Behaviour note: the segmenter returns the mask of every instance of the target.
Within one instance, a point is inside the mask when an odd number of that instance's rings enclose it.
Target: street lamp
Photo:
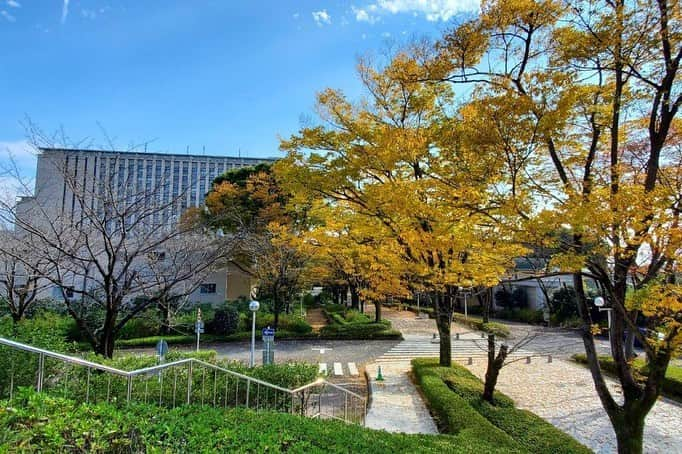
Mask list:
[[[611,336],[611,322],[612,318],[611,315],[612,307],[605,307],[605,301],[603,297],[599,296],[594,299],[594,305],[598,308],[600,312],[605,311],[607,312],[607,321],[609,341],[609,345],[612,353]]]
[[[252,320],[252,333],[251,340],[250,363],[250,367],[254,367],[255,363],[254,361],[255,347],[255,335],[256,317],[256,313],[258,310],[260,305],[258,301],[254,300],[249,303],[249,310],[253,313]]]

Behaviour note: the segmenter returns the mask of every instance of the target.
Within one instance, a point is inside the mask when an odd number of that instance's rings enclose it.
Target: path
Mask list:
[[[370,378],[369,383],[371,394],[370,407],[365,420],[365,426],[369,428],[394,432],[434,434],[438,433],[436,425],[416,388],[408,376],[410,366],[409,362],[382,363],[381,368],[384,380],[380,382],[376,380],[379,366],[376,364],[368,365],[366,370]]]
[[[615,434],[597,396],[589,370],[568,360],[573,353],[583,352],[582,343],[577,333],[563,330],[541,328],[518,324],[509,324],[513,338],[519,338],[529,331],[537,332],[538,336],[530,343],[524,346],[525,350],[537,355],[550,354],[555,358],[550,364],[546,359],[533,358],[529,365],[523,360],[514,362],[504,367],[500,374],[497,389],[511,397],[519,408],[527,409],[540,416],[600,454],[615,452],[616,446]],[[682,405],[667,399],[659,399],[647,417],[644,440],[645,453],[682,453]],[[419,320],[409,313],[387,310],[384,315],[403,330],[405,341],[393,347],[376,361],[381,363],[385,358],[401,359],[407,365],[410,357],[437,356],[438,349],[426,346],[430,341],[429,332],[435,331],[435,322],[431,320]],[[484,377],[486,365],[485,357],[480,356],[471,362],[458,360],[480,378]],[[619,386],[614,379],[606,378],[610,388],[617,399],[621,394]],[[605,353],[609,351],[605,341],[598,341],[598,348]],[[467,331],[463,327],[452,325],[453,333]],[[453,340],[453,357],[455,357],[456,340]],[[513,345],[513,339],[507,342]]]
[[[532,411],[575,438],[598,453],[611,453],[616,451],[616,439],[607,416],[596,393],[591,376],[587,368],[564,360],[557,360],[552,363],[538,361],[527,364],[523,361],[512,363],[504,367],[500,374],[497,389],[514,399],[518,407]],[[645,428],[644,449],[645,453],[682,453],[682,405],[667,399],[659,399],[647,417]],[[471,371],[482,379],[485,373],[485,363],[481,361],[468,366]],[[607,379],[609,387],[616,398],[621,396],[620,388],[614,380]]]
[[[314,332],[319,332],[321,328],[327,325],[327,320],[321,308],[309,308],[306,313],[306,320],[311,326]]]

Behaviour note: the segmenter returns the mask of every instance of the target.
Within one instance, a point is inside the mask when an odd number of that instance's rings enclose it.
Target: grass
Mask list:
[[[10,408],[6,402],[0,402],[0,424],[5,430],[0,431],[0,452],[78,452],[107,453],[142,452],[156,453],[169,452],[242,452],[337,453],[360,452],[421,453],[507,453],[520,451],[475,437],[484,433],[460,434],[456,436],[440,435],[407,435],[376,431],[329,420],[314,420],[287,414],[253,411],[241,408],[224,410],[210,407],[188,406],[166,409],[149,405],[133,404],[122,409],[106,404],[85,404],[24,390]]]
[[[682,402],[682,367],[669,364],[665,377],[661,384],[661,394],[672,399]],[[648,374],[646,363],[643,359],[636,358],[633,362],[633,367],[635,374],[635,378],[641,382],[645,381]],[[612,376],[617,376],[615,361],[609,356],[599,356],[600,365],[603,371]],[[586,354],[574,354],[571,359],[580,364],[587,365]]]
[[[536,415],[528,411],[515,408],[512,400],[497,391],[494,396],[495,406],[481,399],[483,384],[479,379],[462,366],[454,365],[450,368],[440,367],[437,360],[425,359],[416,359],[412,361],[414,373],[431,409],[435,414],[442,431],[449,434],[471,433],[488,442],[493,443],[511,452],[516,451],[534,453],[590,453],[588,449],[571,437]]]

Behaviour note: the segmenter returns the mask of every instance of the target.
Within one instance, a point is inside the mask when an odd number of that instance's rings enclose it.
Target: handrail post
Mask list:
[[[247,379],[246,399],[246,408],[249,408],[249,402],[250,386],[251,380],[249,379]]]
[[[188,366],[188,372],[187,393],[187,399],[186,401],[188,405],[190,404],[191,400],[192,382],[193,368],[193,363],[189,361]]]
[[[39,357],[38,373],[36,391],[41,392],[43,388],[44,376],[44,354],[40,352]]]
[[[130,374],[127,378],[127,387],[126,402],[129,403],[130,403],[131,398],[132,394],[132,382],[133,376],[131,375]]]

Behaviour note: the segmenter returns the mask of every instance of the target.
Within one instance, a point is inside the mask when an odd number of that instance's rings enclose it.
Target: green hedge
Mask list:
[[[462,324],[471,328],[498,336],[504,338],[508,337],[510,334],[509,328],[502,324],[494,322],[483,323],[481,318],[469,315],[468,317],[456,312],[453,316],[453,320],[457,323]]]
[[[320,337],[326,339],[402,339],[402,334],[398,331],[392,329],[383,323],[348,323],[343,325],[339,324],[331,324],[324,327],[320,330]]]
[[[451,434],[457,434],[463,431],[472,431],[484,440],[489,440],[509,450],[534,453],[590,453],[588,449],[566,434],[533,413],[515,408],[511,399],[497,391],[494,396],[495,406],[481,399],[484,384],[465,368],[458,365],[448,368],[438,366],[438,361],[430,359],[416,359],[412,361],[414,373],[431,409],[435,412],[443,430]]]
[[[153,453],[176,452],[244,452],[339,453],[358,452],[425,453],[466,453],[505,452],[493,445],[482,446],[476,439],[465,440],[460,437],[395,434],[367,429],[330,420],[315,420],[281,413],[255,412],[241,408],[225,410],[206,406],[186,406],[173,409],[160,408],[150,405],[134,404],[123,409],[107,404],[88,405],[24,391],[18,401],[13,402],[12,408],[0,401],[0,452],[80,452],[103,453],[149,452]]]
[[[665,396],[676,400],[682,402],[682,367],[669,364],[664,380],[661,383],[661,393]],[[646,362],[642,359],[636,359],[632,362],[635,374],[635,378],[641,381],[645,381],[648,374]],[[608,374],[613,375],[617,375],[616,365],[612,357],[608,356],[599,356],[600,367]],[[587,359],[585,354],[576,354],[572,356],[573,360],[581,364],[587,364]]]

